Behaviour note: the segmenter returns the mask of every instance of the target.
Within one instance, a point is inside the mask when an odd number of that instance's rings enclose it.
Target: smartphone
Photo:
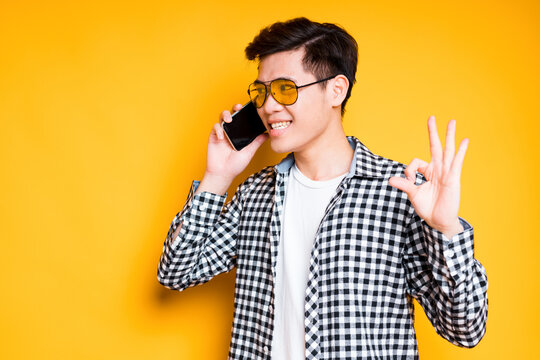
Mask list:
[[[257,112],[257,109],[251,101],[246,104],[238,111],[232,114],[232,122],[228,123],[223,121],[221,125],[232,147],[237,151],[239,151],[249,144],[259,135],[265,132],[267,130]]]

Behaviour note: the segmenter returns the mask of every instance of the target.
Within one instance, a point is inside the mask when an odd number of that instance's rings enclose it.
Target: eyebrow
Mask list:
[[[264,81],[257,79],[253,82],[255,83],[259,83],[266,84],[270,83],[275,80],[283,79],[293,81],[296,85],[297,80],[294,79],[290,77],[284,76],[282,76],[277,78],[271,79],[273,80]]]

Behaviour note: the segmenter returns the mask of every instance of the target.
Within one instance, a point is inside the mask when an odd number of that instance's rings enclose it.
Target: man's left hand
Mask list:
[[[406,179],[399,177],[391,177],[389,181],[390,185],[405,192],[408,196],[417,214],[431,227],[441,232],[449,239],[464,230],[458,219],[458,213],[460,197],[460,179],[463,162],[469,141],[466,137],[462,140],[456,154],[455,151],[455,137],[456,121],[452,120],[448,123],[444,154],[437,130],[434,115],[428,119],[428,128],[430,144],[431,160],[430,164],[420,159],[414,158],[405,170]],[[415,185],[417,171],[424,175],[427,181],[419,186]]]

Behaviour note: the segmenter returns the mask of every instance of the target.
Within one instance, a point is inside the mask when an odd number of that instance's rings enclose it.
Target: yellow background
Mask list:
[[[243,49],[262,26],[297,16],[342,24],[360,44],[357,79],[344,121],[347,134],[359,137],[373,152],[408,164],[415,156],[429,161],[427,117],[435,114],[441,138],[450,119],[457,119],[457,144],[465,137],[471,138],[462,174],[461,215],[475,227],[475,254],[487,270],[489,282],[489,311],[486,335],[477,347],[469,350],[456,347],[437,335],[418,305],[416,325],[421,359],[537,359],[539,331],[538,232],[539,202],[538,177],[540,8],[538,1],[394,1],[268,1],[264,2],[104,1],[2,1],[0,8],[0,162],[1,166],[0,359],[222,359],[227,356],[233,307],[234,271],[219,276],[208,283],[179,293],[165,289],[156,281],[156,269],[169,224],[184,202],[192,179],[200,178],[204,172],[207,135],[222,110],[247,101],[246,85],[257,76],[256,65],[244,59]],[[278,161],[284,154],[274,154],[266,143],[233,187],[255,170]]]

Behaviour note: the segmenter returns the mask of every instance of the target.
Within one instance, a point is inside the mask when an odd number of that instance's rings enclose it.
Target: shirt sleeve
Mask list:
[[[407,237],[408,241],[403,254],[403,263],[406,275],[409,294],[417,300],[423,308],[428,318],[439,335],[456,345],[469,348],[473,347],[481,340],[485,333],[488,307],[488,299],[487,292],[488,284],[486,271],[479,261],[474,258],[473,227],[463,219],[458,218],[465,230],[449,239],[441,232],[431,227],[414,212],[408,227]]]
[[[194,181],[183,209],[174,217],[165,240],[157,271],[158,281],[167,288],[180,291],[193,286],[204,283],[221,273],[230,271],[236,264],[236,251],[237,227],[242,205],[240,190],[236,193],[231,201],[224,207],[226,195],[219,195],[208,192],[203,192],[194,196],[194,194],[200,182]],[[177,236],[173,238],[173,234],[179,226],[182,226]]]

